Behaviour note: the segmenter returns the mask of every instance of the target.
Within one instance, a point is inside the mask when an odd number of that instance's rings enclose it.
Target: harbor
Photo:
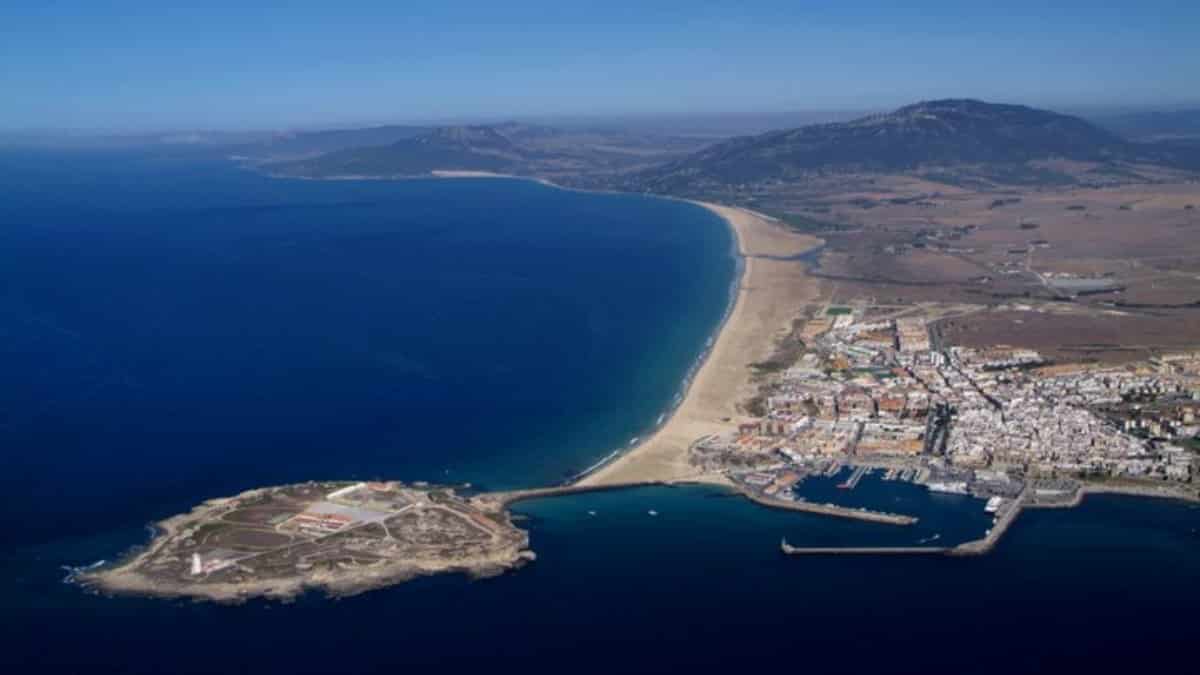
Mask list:
[[[835,538],[826,532],[787,534],[787,546],[798,554],[874,553],[889,549],[921,553],[940,552],[985,536],[993,521],[984,498],[958,490],[939,492],[930,488],[931,472],[923,467],[873,465],[831,460],[800,465],[792,463],[775,468],[729,474],[729,479],[743,494],[756,503],[773,508],[860,521],[862,526],[844,530]],[[874,525],[888,525],[893,527],[881,528]]]

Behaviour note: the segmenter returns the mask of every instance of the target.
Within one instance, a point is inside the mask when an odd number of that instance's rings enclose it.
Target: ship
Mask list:
[[[964,495],[968,494],[967,482],[963,481],[935,481],[927,484],[927,489],[932,492]]]
[[[996,496],[992,496],[988,501],[985,507],[985,511],[988,513],[996,513],[1004,501],[1002,497]]]

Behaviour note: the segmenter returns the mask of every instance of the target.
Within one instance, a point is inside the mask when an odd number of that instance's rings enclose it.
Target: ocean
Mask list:
[[[1092,497],[1079,510],[1024,513],[994,553],[983,558],[787,558],[777,550],[782,537],[797,545],[883,544],[972,538],[988,523],[977,500],[933,497],[910,485],[865,479],[851,497],[871,506],[917,512],[921,530],[769,510],[711,488],[652,488],[579,495],[516,505],[539,560],[514,573],[483,581],[440,576],[334,601],[312,593],[288,604],[256,601],[240,606],[97,596],[65,582],[66,568],[113,558],[148,540],[147,524],[205,500],[256,486],[319,478],[427,480],[503,488],[557,483],[645,433],[671,405],[726,309],[736,268],[729,231],[713,214],[689,204],[637,196],[581,193],[501,179],[312,182],[268,178],[215,159],[174,153],[0,152],[0,495],[0,666],[7,672],[104,673],[397,672],[403,669],[634,672],[776,667],[836,672],[953,670],[1007,672],[1165,666],[1190,657],[1200,558],[1200,511],[1192,504]],[[830,488],[817,480],[804,488],[824,496]]]
[[[0,368],[9,384],[0,395],[0,445],[22,449],[0,479],[0,489],[9,496],[0,542],[21,543],[162,518],[202,500],[258,486],[323,478],[428,480],[502,489],[559,483],[647,430],[680,393],[681,382],[723,317],[735,268],[731,235],[716,215],[691,204],[641,197],[569,192],[526,181],[489,179],[329,182],[272,179],[222,161],[138,155],[78,154],[7,158],[0,166],[0,265],[7,281],[0,295]]]

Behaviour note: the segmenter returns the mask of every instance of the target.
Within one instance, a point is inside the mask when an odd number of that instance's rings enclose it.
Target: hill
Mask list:
[[[386,145],[427,133],[432,129],[427,126],[385,125],[375,127],[279,133],[259,142],[241,145],[232,149],[231,154],[258,162],[293,160],[313,157],[342,150]]]
[[[390,144],[340,150],[309,159],[271,164],[270,168],[273,173],[311,177],[423,175],[435,170],[467,170],[501,172],[513,171],[534,155],[494,128],[487,126],[449,126],[429,129],[417,135],[400,139]]]
[[[1194,149],[1181,146],[1135,143],[1079,118],[1019,105],[997,104],[965,99],[948,99],[913,104],[885,114],[873,115],[842,123],[818,124],[733,139],[713,145],[683,159],[644,171],[624,182],[622,188],[656,192],[694,194],[728,187],[767,182],[792,182],[815,176],[845,173],[935,173],[942,182],[1025,184],[1068,184],[1076,181],[1072,175],[1037,163],[1063,159],[1109,170],[1122,163],[1146,162],[1193,169],[1199,166]]]
[[[496,125],[450,126],[428,128],[390,143],[339,150],[300,160],[271,163],[265,167],[275,174],[309,177],[365,176],[382,177],[426,175],[435,170],[470,170],[546,177],[567,182],[591,175],[606,175],[645,168],[687,155],[703,146],[706,140],[609,130],[567,129],[505,121]]]

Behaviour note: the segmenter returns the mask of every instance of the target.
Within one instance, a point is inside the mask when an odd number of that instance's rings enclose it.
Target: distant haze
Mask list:
[[[192,129],[250,130],[436,121],[549,117],[599,117],[764,111],[857,111],[890,109],[919,99],[971,97],[1061,109],[1125,104],[1172,105],[1195,100],[1200,4],[1152,0],[1097,3],[1018,0],[972,8],[960,2],[919,0],[901,4],[871,0],[826,7],[788,1],[706,3],[689,0],[646,2],[620,0],[583,7],[558,1],[409,3],[375,2],[202,3],[191,9],[170,8],[156,0],[116,0],[100,3],[71,0],[55,3],[16,2],[0,5],[0,92],[0,130],[95,129],[135,132]]]

